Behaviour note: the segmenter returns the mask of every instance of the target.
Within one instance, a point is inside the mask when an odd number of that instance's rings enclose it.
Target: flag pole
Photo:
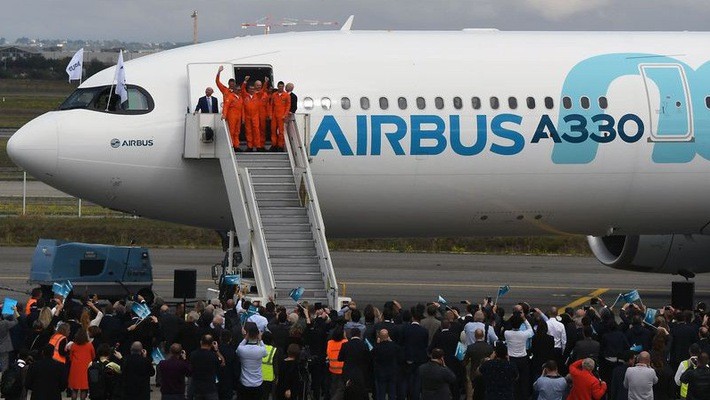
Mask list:
[[[108,111],[110,104],[111,99],[113,94],[114,86],[117,81],[118,67],[119,69],[118,63],[118,61],[115,68],[114,78],[112,82],[112,83],[109,95],[107,102],[106,109],[105,111]],[[119,58],[122,51],[120,49]]]

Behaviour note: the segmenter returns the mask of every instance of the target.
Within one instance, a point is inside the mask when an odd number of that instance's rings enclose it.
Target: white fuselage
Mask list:
[[[467,31],[463,32],[327,32],[273,35],[230,39],[162,52],[125,63],[127,82],[144,88],[153,98],[156,108],[144,115],[121,115],[81,109],[50,112],[24,126],[12,139],[8,148],[13,159],[36,177],[61,190],[98,204],[151,218],[221,230],[232,227],[227,197],[218,160],[188,160],[183,158],[184,113],[197,101],[189,96],[188,63],[256,64],[272,66],[275,80],[294,82],[299,99],[297,112],[310,114],[312,168],[329,237],[441,236],[446,235],[522,235],[570,232],[596,235],[701,233],[710,220],[710,165],[706,141],[710,141],[710,115],[703,99],[710,90],[710,72],[705,80],[701,66],[710,59],[710,34],[676,33],[550,33]],[[569,129],[566,124],[585,125],[587,139],[578,143],[554,142],[549,125],[573,142],[583,129]],[[85,80],[81,88],[112,84],[114,67]],[[152,146],[111,147],[113,139],[152,141]],[[606,137],[598,127],[613,120]],[[603,95],[609,107],[595,111]],[[361,108],[361,97],[369,98],[370,109]],[[352,104],[348,110],[341,107],[344,96]],[[423,97],[426,106],[419,110],[416,98]],[[551,110],[544,105],[547,96],[554,101]],[[388,109],[381,108],[380,97],[387,98]],[[500,107],[492,108],[491,97],[497,97]],[[480,99],[481,107],[474,110],[473,97]],[[571,107],[565,109],[563,98],[570,97]],[[561,121],[573,113],[572,122]],[[204,81],[215,83],[213,74]],[[444,102],[439,110],[437,96]]]

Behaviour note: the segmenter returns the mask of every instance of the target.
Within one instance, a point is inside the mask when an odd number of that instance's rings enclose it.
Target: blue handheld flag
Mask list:
[[[152,351],[151,356],[153,361],[156,365],[160,363],[160,361],[166,360],[162,352],[159,348],[156,348]]]
[[[505,286],[500,286],[498,292],[498,297],[501,297],[508,293],[510,290],[510,286],[508,285],[503,285]]]
[[[647,308],[645,315],[644,322],[652,326],[655,321],[656,316],[658,312],[658,310],[650,308]]]
[[[13,306],[15,308],[18,302],[18,301],[14,299],[5,297],[2,309],[2,315],[5,316],[9,316],[14,314]]]
[[[447,301],[440,295],[438,297],[438,301],[436,301],[442,305],[447,305]]]
[[[232,286],[236,286],[240,284],[240,276],[238,275],[225,275],[224,277],[224,281],[225,285]]]
[[[293,289],[292,289],[289,294],[289,298],[290,297],[296,302],[298,302],[306,290],[302,287],[298,287]]]
[[[626,303],[631,303],[640,300],[640,295],[638,291],[639,290],[633,290],[629,292],[622,295],[622,297]]]

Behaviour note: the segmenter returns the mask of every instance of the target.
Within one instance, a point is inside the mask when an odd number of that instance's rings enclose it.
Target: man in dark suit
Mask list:
[[[430,352],[437,348],[444,350],[444,360],[447,367],[456,375],[457,383],[451,387],[451,391],[453,399],[460,399],[460,389],[462,388],[465,377],[465,372],[461,362],[456,356],[460,334],[450,329],[451,321],[445,320],[441,322],[441,329],[433,335],[429,349]]]
[[[352,338],[342,346],[337,360],[344,362],[343,372],[346,382],[351,379],[359,375],[366,383],[372,382],[370,369],[371,363],[371,359],[369,349],[366,343],[361,338],[361,333],[359,328],[352,328],[350,332]]]
[[[298,96],[293,93],[294,85],[295,84],[288,82],[285,87],[286,92],[288,92],[290,96],[290,109],[289,111],[291,115],[295,113],[297,110],[297,104]]]
[[[456,383],[456,376],[447,366],[444,360],[444,350],[435,347],[432,352],[431,359],[428,363],[424,364],[417,369],[417,374],[421,380],[421,390],[422,400],[430,400],[451,399],[452,395],[450,387]],[[452,397],[457,400],[460,397]]]
[[[485,333],[483,329],[476,329],[474,332],[474,336],[475,342],[467,347],[466,353],[463,363],[463,367],[470,364],[470,375],[469,373],[473,391],[473,400],[483,400],[485,396],[485,389],[483,379],[478,369],[482,362],[493,354],[494,350],[487,342]]]
[[[418,367],[430,361],[427,354],[428,342],[428,332],[426,328],[422,327],[419,323],[424,316],[415,309],[413,309],[412,322],[403,326],[402,333],[402,341],[407,371],[406,370],[407,382],[406,386],[409,399],[418,400],[420,396],[420,381],[417,373]]]
[[[136,341],[131,346],[130,351],[130,355],[123,360],[121,371],[123,389],[125,398],[133,400],[149,400],[150,396],[150,377],[156,374],[150,358],[140,342]]]
[[[205,88],[205,96],[199,98],[197,105],[194,112],[200,111],[202,113],[218,113],[218,102],[216,98],[212,96],[214,90],[210,87]]]
[[[25,388],[31,391],[31,400],[62,400],[62,392],[67,388],[67,379],[66,370],[63,364],[53,359],[54,349],[53,345],[47,344],[42,349],[42,358],[38,361],[30,365],[25,380]]]
[[[387,394],[391,400],[396,398],[396,383],[400,365],[403,360],[403,355],[400,346],[392,341],[386,328],[382,329],[377,332],[377,342],[372,351],[372,356],[374,368],[374,373],[377,391],[376,396],[376,400],[384,400]]]

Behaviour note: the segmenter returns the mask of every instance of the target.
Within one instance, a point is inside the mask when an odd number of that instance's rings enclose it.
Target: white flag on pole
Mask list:
[[[75,54],[72,58],[67,67],[66,71],[69,77],[69,83],[73,80],[82,80],[83,58],[84,48],[80,48]]]
[[[119,54],[118,63],[117,61],[115,78],[116,84],[116,88],[115,93],[120,96],[121,104],[128,100],[128,96],[125,71],[124,67],[123,54],[122,49]]]

